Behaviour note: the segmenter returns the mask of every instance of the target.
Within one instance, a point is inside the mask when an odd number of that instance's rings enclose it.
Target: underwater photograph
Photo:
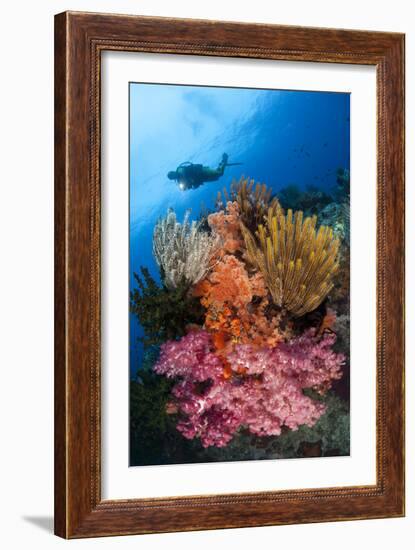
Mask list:
[[[130,466],[138,466],[339,456],[350,455],[350,97],[348,93],[141,83],[129,83],[129,209],[129,402]]]

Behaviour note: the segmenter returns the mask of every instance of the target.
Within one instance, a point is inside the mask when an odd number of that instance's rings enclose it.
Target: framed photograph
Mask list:
[[[55,19],[55,533],[71,538],[404,516],[404,34],[67,12]]]

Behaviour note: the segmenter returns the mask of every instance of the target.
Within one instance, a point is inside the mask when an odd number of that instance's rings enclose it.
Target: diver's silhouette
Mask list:
[[[181,190],[195,189],[197,188],[206,182],[217,181],[224,173],[225,167],[230,166],[239,165],[243,163],[228,163],[228,155],[224,153],[221,161],[216,169],[213,169],[207,166],[203,166],[202,164],[194,164],[190,162],[184,162],[179,165],[175,171],[168,172],[167,177],[171,180],[176,180]]]

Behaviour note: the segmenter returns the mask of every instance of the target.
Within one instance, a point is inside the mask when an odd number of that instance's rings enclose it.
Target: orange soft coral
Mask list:
[[[250,314],[250,319],[249,328],[244,343],[249,343],[260,347],[264,346],[273,347],[288,337],[289,331],[287,328],[283,333],[280,327],[280,314],[266,315],[266,311],[270,304],[269,299],[265,297],[257,307],[254,313]]]
[[[222,251],[216,258],[207,276],[194,287],[193,294],[200,297],[202,305],[206,308],[205,329],[212,334],[212,341],[217,354],[223,358],[232,351],[234,344],[241,343],[257,346],[274,346],[287,336],[280,331],[280,315],[273,310],[263,276],[260,272],[248,273],[246,266],[242,260],[244,253],[244,242],[240,227],[240,210],[237,201],[228,201],[225,209],[209,215],[208,222],[213,232],[221,237],[222,243]]]
[[[208,216],[208,223],[213,232],[221,237],[223,250],[229,253],[234,253],[242,247],[244,243],[240,228],[240,213],[238,203],[229,201],[226,206],[226,210],[221,210]]]
[[[227,254],[213,268],[205,280],[201,282],[202,291],[196,287],[196,295],[202,294],[201,304],[207,307],[212,303],[220,306],[221,304],[228,303],[237,308],[244,307],[251,301],[253,297],[251,284],[246,270],[244,264],[233,255]]]
[[[287,335],[281,333],[279,326],[280,318],[276,313],[270,314],[271,303],[268,298],[268,294],[262,274],[258,272],[253,275],[249,275],[244,264],[233,255],[225,254],[212,269],[208,276],[194,288],[194,295],[201,297],[201,304],[206,308],[205,329],[213,334],[213,343],[218,354],[225,355],[232,351],[234,343],[243,343],[258,346],[274,346]]]

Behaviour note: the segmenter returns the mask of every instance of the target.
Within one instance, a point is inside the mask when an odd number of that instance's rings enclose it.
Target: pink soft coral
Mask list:
[[[336,336],[325,334],[319,339],[312,328],[303,335],[277,347],[259,349],[247,344],[237,345],[224,361],[215,354],[211,337],[206,331],[192,332],[180,340],[162,345],[160,358],[155,367],[156,372],[178,380],[172,392],[180,417],[177,428],[188,439],[199,437],[203,446],[226,446],[240,427],[244,426],[258,436],[279,435],[283,426],[295,430],[301,425],[312,426],[325,411],[323,404],[304,395],[303,389],[312,387],[321,391],[329,388],[332,381],[341,377],[341,366],[345,358],[331,349]],[[231,375],[225,375],[226,369],[230,369]]]
[[[196,382],[202,382],[209,379],[216,380],[222,376],[223,370],[223,364],[219,358],[212,352],[211,338],[207,332],[200,330],[194,330],[180,340],[172,340],[165,343],[161,346],[161,354],[160,359],[155,367],[155,371],[159,374],[163,374],[170,378],[182,377],[184,379],[188,378]]]

